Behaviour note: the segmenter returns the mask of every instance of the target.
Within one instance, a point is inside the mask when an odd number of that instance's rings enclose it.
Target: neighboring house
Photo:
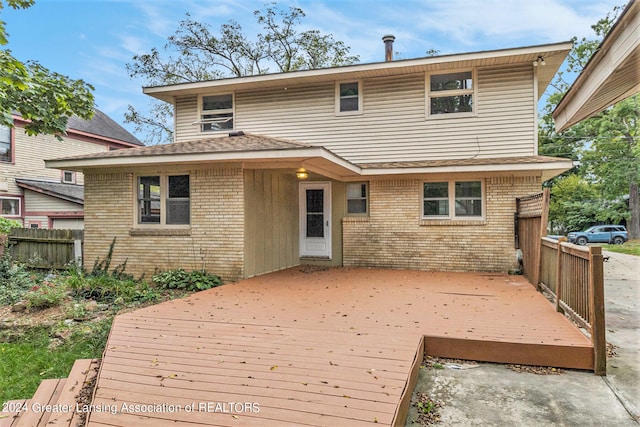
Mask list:
[[[27,136],[24,131],[25,121],[18,116],[14,116],[14,128],[0,127],[0,216],[20,221],[25,227],[40,228],[64,228],[79,229],[83,228],[84,205],[83,176],[81,172],[66,170],[58,171],[45,168],[44,159],[59,156],[83,155],[139,146],[143,144],[127,131],[99,110],[96,110],[93,118],[88,121],[73,117],[69,119],[67,133],[61,142],[52,135]]]
[[[555,44],[208,81],[145,88],[144,93],[175,105],[175,144],[46,161],[48,167],[85,172],[85,259],[104,258],[113,239],[117,238],[113,262],[127,262],[128,271],[139,274],[167,268],[208,269],[229,281],[302,264],[460,271],[506,271],[516,263],[514,220],[516,198],[540,191],[544,181],[573,167],[571,160],[538,156],[537,113],[538,101],[573,45],[569,42]]]
[[[602,111],[606,108],[616,103],[640,92],[640,1],[633,0],[628,3],[623,12],[566,94],[552,113],[557,131],[562,132],[573,125]]]

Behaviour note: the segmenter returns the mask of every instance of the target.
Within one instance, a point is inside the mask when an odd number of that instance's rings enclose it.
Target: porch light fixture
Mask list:
[[[544,66],[547,64],[542,56],[538,56],[536,60],[534,60],[532,64],[535,67],[539,66]]]
[[[299,168],[296,172],[296,177],[301,180],[304,180],[308,178],[309,176],[308,172],[303,168]]]

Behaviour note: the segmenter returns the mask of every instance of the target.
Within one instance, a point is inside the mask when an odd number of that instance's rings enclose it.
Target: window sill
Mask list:
[[[138,228],[136,229],[129,229],[129,236],[161,236],[165,237],[178,236],[191,236],[191,229],[189,228],[172,229],[162,228],[146,228],[142,229]]]
[[[426,119],[429,120],[439,120],[441,119],[446,120],[450,119],[471,118],[476,118],[477,114],[475,112],[469,113],[466,112],[462,113],[451,113],[435,114],[431,114],[427,115]]]
[[[487,223],[486,219],[421,219],[419,223],[420,226],[485,226]]]

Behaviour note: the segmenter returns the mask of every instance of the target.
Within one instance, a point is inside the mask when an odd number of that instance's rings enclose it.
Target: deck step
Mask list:
[[[30,401],[27,399],[23,399],[19,400],[11,400],[6,402],[4,408],[8,410],[0,412],[0,427],[10,427],[14,425],[19,417],[24,413],[22,410],[29,405]]]
[[[50,415],[47,426],[66,426],[75,425],[74,419],[78,420],[80,415],[75,413],[76,407],[77,397],[87,381],[96,375],[97,371],[95,368],[97,361],[93,359],[80,359],[76,360],[70,372],[63,389],[57,400],[55,409]]]
[[[564,345],[523,343],[462,339],[425,335],[425,354],[431,356],[499,363],[515,364],[586,370],[593,370],[594,362],[593,345]]]
[[[76,412],[76,404],[78,395],[86,383],[96,377],[99,366],[98,359],[80,359],[75,361],[67,379],[46,379],[42,381],[31,399],[27,400],[16,400],[7,402],[7,408],[13,410],[8,412],[0,412],[0,427],[22,427],[77,426],[80,420],[80,414]]]
[[[48,405],[54,405],[63,389],[66,379],[45,379],[40,384],[29,404],[27,410],[20,415],[12,427],[30,427],[45,426],[52,412],[45,407]]]

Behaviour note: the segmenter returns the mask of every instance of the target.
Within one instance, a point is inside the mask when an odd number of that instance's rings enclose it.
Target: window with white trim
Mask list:
[[[76,173],[73,171],[62,171],[62,181],[63,183],[74,184],[76,183]]]
[[[336,114],[356,114],[362,112],[362,98],[361,81],[354,81],[352,82],[336,82]]]
[[[368,187],[367,183],[347,183],[346,187],[347,203],[347,214],[367,214],[368,210]]]
[[[201,132],[210,132],[230,130],[234,129],[234,119],[233,98],[233,94],[225,94],[221,95],[207,95],[199,97],[200,111],[200,118],[199,122],[201,127]]]
[[[432,219],[477,219],[483,217],[484,186],[481,181],[444,181],[442,182],[425,182],[423,185],[423,218]]]
[[[0,125],[0,162],[12,162],[12,129],[8,127]]]
[[[137,224],[142,225],[190,225],[190,184],[189,175],[151,175],[149,176],[138,176],[137,181]]]
[[[0,213],[2,216],[13,217],[21,217],[21,199],[18,197],[0,197]]]
[[[451,114],[466,113],[474,113],[474,75],[472,71],[461,71],[459,72],[440,74],[432,74],[427,77],[428,116],[439,116]]]

